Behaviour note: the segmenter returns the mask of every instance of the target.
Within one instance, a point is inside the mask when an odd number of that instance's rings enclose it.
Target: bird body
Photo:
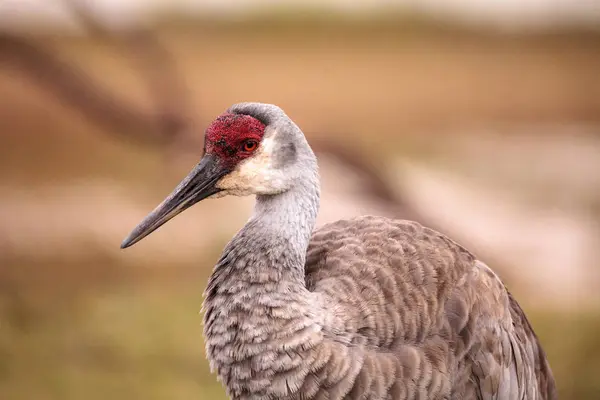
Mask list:
[[[543,350],[523,311],[495,273],[466,249],[440,233],[414,222],[369,216],[337,221],[314,230],[319,204],[319,185],[317,161],[300,129],[276,106],[257,103],[237,103],[207,129],[204,159],[162,204],[137,227],[121,246],[126,247],[141,239],[178,213],[203,198],[255,194],[257,199],[253,216],[226,246],[208,282],[203,305],[205,341],[208,361],[232,399],[390,399],[557,399],[555,384]]]

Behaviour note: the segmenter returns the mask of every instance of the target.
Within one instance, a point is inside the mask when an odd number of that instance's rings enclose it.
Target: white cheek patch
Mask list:
[[[275,146],[275,135],[263,139],[256,153],[251,157],[241,162],[234,171],[224,177],[217,182],[216,187],[223,190],[227,190],[228,194],[241,196],[253,194],[272,194],[281,191],[284,183],[283,177],[280,171],[273,169],[273,154]]]

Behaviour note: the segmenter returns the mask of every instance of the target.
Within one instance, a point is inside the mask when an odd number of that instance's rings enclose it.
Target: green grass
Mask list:
[[[167,280],[163,282],[131,281],[127,283],[91,286],[84,292],[62,288],[64,298],[71,291],[70,301],[56,302],[52,299],[60,294],[48,291],[45,298],[34,302],[15,304],[15,297],[2,296],[0,335],[0,399],[55,399],[59,400],[80,399],[214,399],[225,398],[224,392],[214,375],[210,375],[204,352],[200,309],[206,276],[197,279],[189,277],[176,283]],[[23,314],[27,316],[28,323],[22,324]],[[20,309],[18,313],[10,312],[13,307]]]
[[[600,313],[596,311],[565,313],[553,313],[550,309],[542,312],[533,312],[529,313],[530,320],[548,356],[559,390],[559,399],[596,399],[600,398],[600,341],[598,337],[600,330]]]

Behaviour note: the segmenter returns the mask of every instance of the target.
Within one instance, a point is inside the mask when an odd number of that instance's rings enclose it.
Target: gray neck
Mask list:
[[[315,224],[319,205],[319,197],[318,184],[308,180],[279,195],[257,196],[254,213],[250,221],[254,222],[255,226],[260,228],[262,234],[273,235],[283,238],[304,256],[307,247]]]
[[[304,280],[304,267],[307,249],[316,221],[319,205],[319,188],[318,177],[315,163],[314,167],[298,178],[294,186],[285,192],[275,195],[261,195],[257,196],[253,215],[240,233],[244,237],[251,237],[256,242],[266,246],[262,249],[274,256],[275,267],[286,269],[295,276]]]

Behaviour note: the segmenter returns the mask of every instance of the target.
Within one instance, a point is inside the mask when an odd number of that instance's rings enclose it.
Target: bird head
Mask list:
[[[200,161],[164,201],[155,208],[131,233],[121,244],[121,248],[126,248],[136,243],[188,208],[206,198],[216,198],[228,195],[244,196],[249,195],[274,195],[287,191],[293,186],[304,161],[314,160],[314,156],[301,131],[285,114],[279,107],[270,104],[254,103],[241,103],[233,106],[213,121],[205,131],[204,154]]]

